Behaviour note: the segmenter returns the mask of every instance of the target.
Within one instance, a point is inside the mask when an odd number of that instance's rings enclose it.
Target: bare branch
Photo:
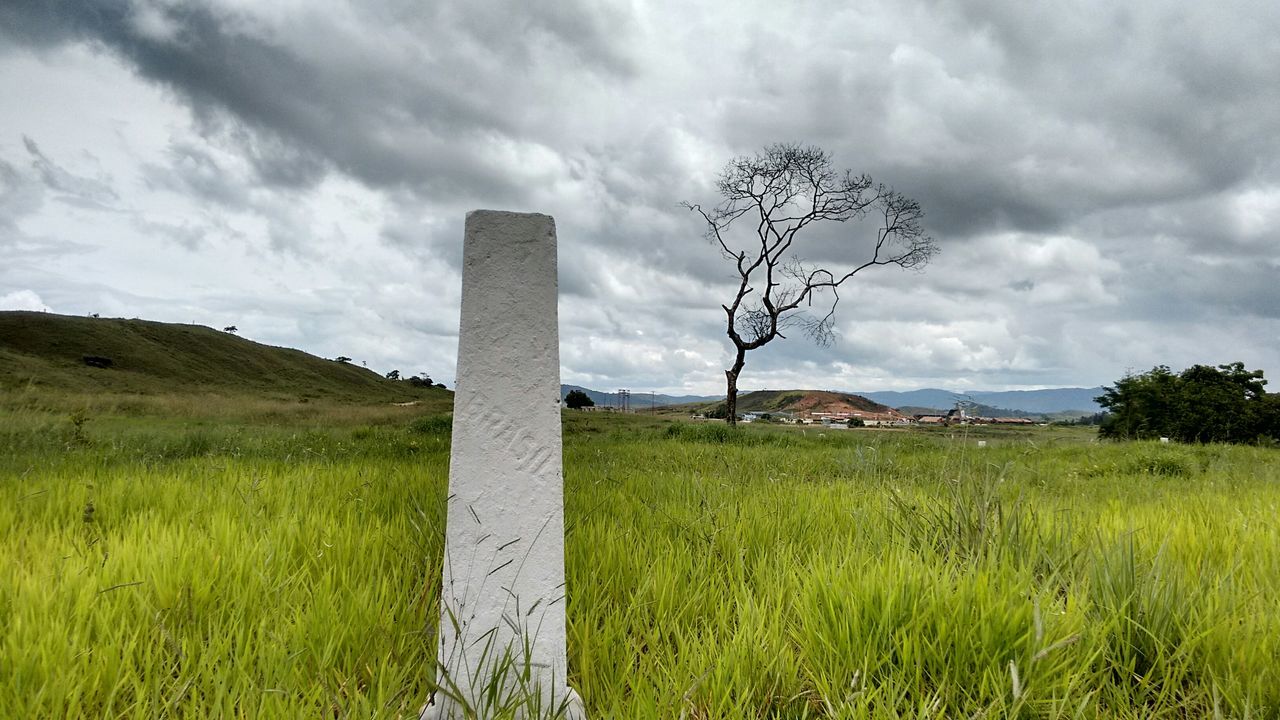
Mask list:
[[[923,230],[924,213],[916,201],[884,185],[875,185],[869,176],[834,171],[829,154],[819,148],[788,144],[770,145],[757,155],[734,158],[726,165],[715,183],[723,200],[711,210],[685,202],[682,207],[698,213],[705,224],[704,236],[734,263],[740,281],[733,300],[724,306],[727,333],[736,350],[736,360],[728,371],[730,406],[736,396],[736,379],[743,366],[746,353],[782,336],[789,328],[799,328],[821,346],[835,342],[835,313],[841,285],[870,266],[893,265],[907,269],[921,269],[938,252],[935,243]],[[861,262],[842,268],[808,265],[793,255],[798,234],[811,224],[827,221],[844,222],[861,219],[874,212],[880,222],[875,234],[864,239]],[[808,315],[808,309],[828,291],[832,300],[824,312]],[[749,213],[756,221],[750,230],[734,223]],[[850,236],[850,255],[859,255],[859,240]]]

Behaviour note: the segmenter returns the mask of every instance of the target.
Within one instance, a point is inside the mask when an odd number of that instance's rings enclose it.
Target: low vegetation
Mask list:
[[[958,429],[919,432],[724,426],[595,413],[565,413],[569,662],[591,718],[799,718],[1012,717],[1042,718],[1275,717],[1280,711],[1280,451],[1263,447],[1098,441],[1088,428],[987,428],[980,437]],[[7,394],[0,425],[0,705],[10,717],[414,717],[431,690],[450,424],[441,407],[163,398],[49,397],[29,390],[20,402]]]

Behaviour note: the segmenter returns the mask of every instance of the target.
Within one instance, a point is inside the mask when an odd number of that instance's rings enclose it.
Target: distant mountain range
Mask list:
[[[966,400],[982,405],[1036,414],[1049,414],[1076,411],[1083,413],[1095,413],[1101,410],[1094,398],[1102,394],[1103,387],[1088,388],[1060,388],[1018,391],[979,391],[955,392],[938,389],[924,389],[912,391],[881,391],[856,393],[875,401],[897,408],[906,407],[949,409],[959,400]]]
[[[1094,398],[1102,394],[1103,387],[1088,388],[1062,388],[1016,391],[978,391],[958,392],[932,388],[910,391],[880,391],[845,393],[859,396],[888,407],[915,410],[949,410],[960,400],[966,400],[1002,415],[1040,415],[1070,413],[1091,414],[1101,410]],[[723,400],[723,395],[710,396],[651,394],[638,392],[631,395],[631,408],[638,409],[653,406],[714,403]],[[618,393],[603,392],[568,384],[560,386],[562,397],[571,390],[582,390],[598,405],[618,407]],[[742,397],[749,393],[743,391],[739,402],[742,409]]]
[[[723,396],[669,395],[657,393],[635,392],[630,397],[630,406],[634,409],[641,409],[653,406],[664,406],[712,402],[723,399]],[[573,390],[579,390],[587,394],[597,406],[620,407],[619,396],[617,392],[604,392],[570,384],[561,384],[561,398]]]

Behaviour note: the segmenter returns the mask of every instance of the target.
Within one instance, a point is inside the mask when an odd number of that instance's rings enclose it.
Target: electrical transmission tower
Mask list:
[[[628,389],[620,389],[617,391],[618,401],[618,410],[625,413],[631,411],[631,405],[630,401],[631,397],[631,391]]]

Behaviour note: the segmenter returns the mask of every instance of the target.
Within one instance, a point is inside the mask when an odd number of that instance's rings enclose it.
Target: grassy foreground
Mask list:
[[[574,414],[566,416],[566,507],[570,664],[591,718],[1278,717],[1280,706],[1280,451],[1249,447],[1098,444],[1087,434],[1048,430],[975,436],[958,434],[744,428]],[[6,402],[0,415],[0,705],[6,718],[414,717],[431,689],[448,452],[448,422],[424,407],[159,402],[89,404],[79,410],[30,398]]]

